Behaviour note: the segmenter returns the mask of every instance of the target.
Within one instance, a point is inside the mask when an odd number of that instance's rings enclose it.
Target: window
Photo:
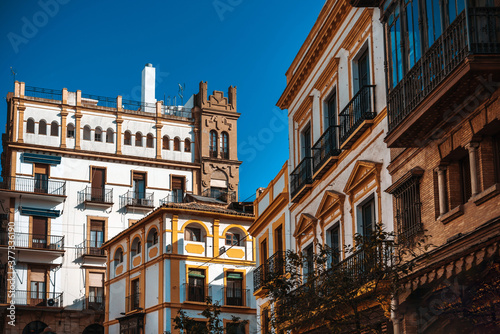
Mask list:
[[[226,239],[225,244],[229,246],[240,246],[240,240],[241,236],[239,232],[240,231],[231,230],[226,233]]]
[[[97,142],[102,142],[102,129],[100,127],[96,127],[94,134],[94,140]]]
[[[157,228],[152,228],[148,234],[147,241],[147,247],[149,248],[157,244],[158,244],[158,233],[156,229]]]
[[[114,143],[114,133],[113,129],[109,128],[108,128],[106,132],[106,143]]]
[[[153,148],[154,146],[154,139],[153,135],[149,133],[147,136],[146,142],[146,146],[149,148]]]
[[[40,120],[39,123],[39,132],[37,132],[41,135],[46,135],[47,133],[47,124],[45,120]]]
[[[91,140],[91,130],[90,126],[86,125],[85,124],[83,131],[83,140]]]
[[[136,310],[140,308],[140,283],[139,279],[135,279],[131,281],[131,294],[129,298],[129,311],[131,311]]]
[[[30,117],[27,121],[26,131],[27,133],[31,133],[34,134],[35,132],[35,123],[33,119],[31,118]]]
[[[244,292],[242,288],[243,277],[242,273],[228,272],[226,278],[226,304],[229,305],[240,306],[244,306],[243,301],[243,296]]]
[[[304,272],[304,276],[313,275],[314,273],[314,245],[311,243],[310,245],[306,247],[303,253],[305,257],[304,261],[305,261],[303,270]]]
[[[494,145],[493,144],[494,150],[495,167],[496,175],[496,182],[499,183],[500,183],[500,134],[497,134],[497,135],[493,137],[493,141]]]
[[[119,264],[123,263],[123,252],[122,248],[118,248],[118,249],[115,253],[114,260],[115,266],[119,265]]]
[[[67,126],[67,138],[75,138],[75,128],[73,124],[71,123],[70,122]]]
[[[131,247],[132,257],[137,256],[135,255],[141,254],[142,250],[142,245],[139,237],[136,237],[133,241],[131,245]]]
[[[48,219],[45,217],[40,217],[32,216],[32,248],[38,248],[43,249],[47,248],[47,244],[48,234],[47,236],[48,228]]]
[[[191,142],[189,138],[186,138],[184,142],[184,151],[187,152],[191,152]]]
[[[442,17],[440,5],[440,1],[430,0],[425,0],[425,10],[427,15],[426,18],[428,37],[428,42],[427,46],[430,47],[437,39],[441,35],[442,31],[442,26],[441,17]]]
[[[34,167],[34,174],[35,178],[34,182],[34,192],[37,193],[48,193],[48,180],[49,170],[50,166],[46,164],[36,163],[35,163],[33,169]]]
[[[218,136],[216,131],[215,130],[211,130],[210,132],[209,145],[209,156],[213,158],[217,158],[218,154],[218,146],[217,144],[218,140]]]
[[[221,154],[223,159],[229,159],[229,137],[227,132],[222,132],[221,137]]]
[[[271,333],[270,330],[270,317],[269,310],[268,308],[264,308],[262,311],[261,317],[262,325],[262,334],[267,334]]]
[[[260,249],[260,259],[261,259],[260,263],[262,264],[268,259],[268,255],[267,240],[265,239],[261,242]]]
[[[46,284],[47,270],[44,268],[31,268],[30,283],[30,290],[29,294],[30,300],[30,306],[46,306],[45,304],[47,299],[46,292]]]
[[[472,194],[471,189],[471,182],[470,165],[469,156],[467,153],[463,158],[459,160],[460,178],[460,187],[462,204],[465,204],[470,198]]]
[[[370,238],[374,229],[375,215],[375,203],[374,199],[370,199],[369,201],[361,206],[361,228],[359,232],[360,232],[362,236],[366,238]]]
[[[354,93],[358,92],[364,87],[370,84],[370,79],[369,70],[370,72],[368,47],[366,47],[357,58],[356,62],[356,66],[354,66]]]
[[[89,273],[89,291],[87,308],[90,309],[101,310],[104,306],[104,299],[103,301],[104,293],[104,288],[103,284],[104,280],[104,274],[100,273]]]
[[[306,158],[311,157],[311,131],[309,123],[301,133],[301,157],[302,159]]]
[[[138,131],[135,135],[135,146],[140,147],[144,146],[143,145],[142,140],[142,134],[139,132]]]
[[[94,255],[101,255],[100,247],[101,247],[104,241],[104,234],[105,222],[100,220],[91,220],[90,223],[90,239],[88,242],[89,250],[89,254]]]
[[[340,237],[339,228],[338,224],[331,228],[327,231],[328,241],[328,246],[330,247],[331,255],[330,261],[330,265],[335,265],[339,263],[340,259]]]
[[[325,104],[326,109],[324,114],[325,124],[325,131],[331,126],[336,125],[337,121],[336,119],[337,117],[337,100],[335,88],[333,92],[326,102],[326,106]]]
[[[246,334],[246,327],[244,323],[242,322],[233,323],[235,322],[229,322],[231,323],[227,323],[226,328],[226,334]]]
[[[91,192],[90,196],[91,196],[90,200],[93,202],[99,202],[104,203],[106,202],[105,193],[105,183],[106,169],[98,167],[91,167]],[[111,201],[111,199],[108,200]]]
[[[401,33],[400,10],[398,5],[389,18],[388,25],[388,29],[390,49],[389,53],[391,61],[392,68],[391,69],[391,87],[395,87],[402,78],[403,74],[403,46],[401,42],[402,37]]]
[[[174,140],[174,148],[173,146],[174,151],[180,151],[180,139],[177,137],[175,137]]]
[[[172,195],[171,202],[178,203],[182,203],[184,196],[184,185],[185,181],[184,177],[182,177],[172,176],[171,182],[172,182],[171,186],[172,190]]]
[[[51,136],[58,136],[59,134],[59,126],[57,122],[55,121],[54,120],[51,124]]]
[[[203,241],[202,238],[201,229],[199,228],[189,226],[185,228],[184,237],[185,240],[188,241],[202,242]]]
[[[165,135],[164,137],[163,135],[162,147],[164,150],[168,150],[170,149],[169,147],[170,141],[169,137]]]
[[[203,302],[205,301],[205,270],[195,270],[191,269],[188,273],[188,301]]]
[[[126,132],[125,130],[124,137],[124,145],[131,145],[131,132],[127,130]]]
[[[138,200],[143,199],[146,197],[145,190],[146,192],[146,175],[145,173],[133,172],[133,187],[134,199]]]

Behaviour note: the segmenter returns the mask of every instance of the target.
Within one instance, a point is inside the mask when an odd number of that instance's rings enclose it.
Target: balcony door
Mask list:
[[[37,193],[48,193],[48,183],[49,165],[35,163],[34,168],[35,181],[34,188],[34,192]]]
[[[100,248],[102,245],[104,241],[104,221],[96,220],[91,220],[90,223],[90,231],[89,250],[89,254],[92,255],[100,255],[101,253]]]
[[[173,176],[172,179],[172,186],[171,184],[172,192],[172,202],[176,203],[180,203],[183,201],[184,191],[184,178],[182,177],[177,177]]]
[[[131,281],[131,301],[130,299],[131,306],[131,310],[135,310],[139,308],[140,306],[140,283],[139,279],[136,279]]]
[[[370,98],[369,91],[362,89],[366,86],[370,85],[370,70],[368,48],[366,48],[360,55],[357,59],[357,63],[355,67],[355,77],[354,94],[359,94],[353,105],[354,113],[354,122],[359,119],[366,113],[370,112]]]
[[[134,173],[133,176],[133,187],[134,199],[136,199],[139,205],[141,203],[140,199],[141,200],[145,198],[146,181],[146,177],[144,173]]]
[[[97,310],[104,307],[104,290],[103,286],[104,278],[104,274],[100,273],[89,273],[89,287],[88,304],[88,308]]]
[[[283,253],[284,249],[283,244],[283,229],[281,224],[280,226],[276,228],[274,232],[275,248],[275,253],[279,253],[278,254],[275,260],[276,262],[276,268],[279,274],[283,274],[284,270],[284,257]]]
[[[305,129],[302,131],[301,136],[301,155],[302,159],[306,158],[311,157],[311,149],[312,145],[311,140],[311,130],[310,125],[307,125]]]
[[[48,225],[48,219],[45,217],[35,217],[35,215],[32,219],[32,247],[35,248],[43,248],[41,249],[47,248],[48,236],[47,237]]]
[[[226,304],[229,305],[239,306],[243,306],[243,289],[242,287],[243,277],[241,273],[228,273],[226,280]]]
[[[103,168],[98,168],[92,167],[91,171],[92,175],[91,180],[91,200],[97,202],[104,202],[105,175],[105,169]]]
[[[189,276],[188,289],[188,301],[205,302],[205,270],[190,270],[188,276]]]
[[[375,203],[374,199],[370,199],[366,204],[362,205],[361,210],[361,216],[362,214],[361,221],[361,232],[364,238],[370,238],[373,232],[375,223]]]
[[[32,268],[30,271],[30,278],[29,305],[34,306],[45,306],[46,296],[46,269],[40,268]]]

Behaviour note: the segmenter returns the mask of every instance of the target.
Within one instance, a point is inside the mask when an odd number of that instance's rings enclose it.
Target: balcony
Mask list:
[[[425,139],[432,135],[440,124],[456,115],[456,107],[472,98],[475,105],[479,105],[483,100],[478,100],[481,92],[491,93],[498,88],[494,83],[500,80],[500,7],[481,8],[477,7],[467,9],[460,14],[427,51],[423,54],[421,58],[393,89],[388,93],[388,111],[389,133],[385,140],[389,147],[416,147],[421,146]]]
[[[311,186],[313,180],[312,177],[312,167],[313,157],[305,157],[302,161],[294,170],[290,175],[290,186],[291,200],[295,203],[299,201],[305,194]]]
[[[63,292],[53,292],[33,291],[15,290],[15,294],[12,298],[16,306],[23,306],[44,307],[59,308],[63,307]]]
[[[105,308],[105,301],[104,296],[90,296],[84,299],[84,309],[89,310],[97,311],[100,312],[104,312]]]
[[[96,245],[95,246],[91,246],[91,242],[87,241],[85,241],[75,246],[76,250],[76,258],[89,257],[100,257],[105,258],[106,256],[105,251]]]
[[[285,273],[286,265],[286,252],[282,251],[274,253],[271,257],[267,259],[265,263],[261,265],[253,271],[254,287],[254,293],[260,289],[268,282],[272,280],[272,279]]]
[[[375,85],[365,85],[355,95],[341,112],[339,115],[340,123],[340,147],[342,150],[351,148],[354,143],[372,123],[376,115],[375,109],[374,93]]]
[[[29,198],[39,200],[42,198],[52,201],[61,202],[65,200],[66,196],[66,181],[57,181],[49,179],[45,179],[30,177],[12,176],[14,177],[6,177],[0,184],[0,189],[11,192],[21,192],[25,198]]]
[[[249,289],[234,288],[222,287],[222,294],[225,301],[222,305],[229,306],[243,306],[250,307],[251,300],[250,299],[252,295],[251,294]]]
[[[160,206],[164,204],[173,203],[182,203],[184,198],[185,194],[182,190],[172,190],[171,193],[164,198],[159,201]]]
[[[113,205],[113,189],[99,188],[86,187],[86,188],[78,192],[78,202],[81,206],[82,203],[86,208],[87,206],[110,207]]]
[[[185,290],[186,296],[186,301],[191,302],[196,302],[205,303],[207,297],[211,297],[212,296],[211,291],[211,286],[204,285],[204,286],[197,285],[186,283],[184,283],[183,286]]]
[[[14,233],[14,244],[16,248],[32,248],[37,250],[58,251],[64,251],[64,236],[48,235],[39,234],[19,233]],[[0,235],[0,245],[7,246],[9,239],[9,234],[3,231]]]
[[[154,207],[154,193],[138,193],[133,191],[129,191],[120,197],[120,207],[124,207],[128,210],[143,210],[148,211]]]
[[[313,162],[313,179],[317,179],[321,178],[338,159],[341,152],[338,143],[339,126],[330,126],[314,145],[312,148]]]
[[[236,192],[223,189],[215,188],[210,188],[203,191],[202,196],[216,199],[220,201],[228,203],[235,202],[236,202]]]
[[[127,313],[135,311],[139,311],[143,310],[140,306],[140,298],[141,294],[139,293],[135,293],[126,297],[126,311]]]

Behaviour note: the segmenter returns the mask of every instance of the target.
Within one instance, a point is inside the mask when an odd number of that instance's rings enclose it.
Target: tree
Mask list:
[[[222,320],[220,318],[221,311],[219,302],[212,303],[211,297],[206,297],[206,307],[200,314],[208,320],[204,322],[197,321],[189,317],[185,311],[181,309],[177,313],[176,317],[172,319],[174,323],[174,329],[179,329],[188,334],[225,334],[224,330],[229,334],[237,334],[237,325],[244,325],[249,322],[246,320],[242,320],[238,317],[232,316],[231,322],[229,322],[227,328],[224,328]],[[234,330],[234,333],[230,332]]]
[[[270,323],[277,333],[299,328],[301,332],[320,333],[333,333],[348,332],[352,333],[380,332],[390,316],[391,299],[398,291],[400,279],[406,275],[412,267],[411,259],[415,257],[426,237],[419,238],[411,243],[395,243],[393,233],[384,231],[382,224],[378,224],[376,230],[368,237],[358,234],[354,235],[354,246],[346,245],[343,252],[348,255],[343,261],[335,263],[340,251],[317,245],[317,251],[312,257],[291,251],[287,251],[282,263],[285,269],[284,276],[281,270],[267,270],[266,275],[266,282],[263,287],[266,292],[266,296],[274,306],[274,314]],[[315,268],[305,274],[303,268]]]

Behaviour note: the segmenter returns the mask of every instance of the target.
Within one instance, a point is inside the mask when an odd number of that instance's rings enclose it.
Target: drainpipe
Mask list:
[[[391,302],[391,319],[393,323],[393,334],[400,334],[400,318],[397,313],[397,310],[399,305],[398,300],[396,296],[393,296]]]

